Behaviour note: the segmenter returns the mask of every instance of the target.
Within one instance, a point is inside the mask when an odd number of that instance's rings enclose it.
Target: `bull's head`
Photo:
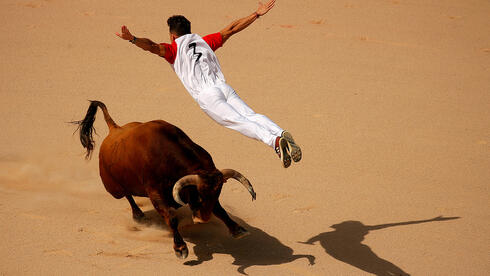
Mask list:
[[[220,195],[222,186],[229,178],[233,178],[240,182],[249,192],[252,196],[252,200],[256,200],[256,195],[248,179],[244,177],[241,173],[231,169],[221,170],[222,177],[212,176],[213,177],[208,177],[197,175],[187,175],[178,180],[174,186],[173,191],[173,197],[176,202],[182,205],[185,205],[179,194],[182,189],[187,186],[195,186],[197,193],[189,193],[187,200],[188,202],[193,214],[193,221],[196,223],[200,223],[209,221],[214,207]]]

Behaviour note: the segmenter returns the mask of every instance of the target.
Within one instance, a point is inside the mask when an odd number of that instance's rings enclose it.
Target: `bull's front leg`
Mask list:
[[[130,204],[132,211],[133,219],[138,222],[144,222],[146,218],[144,214],[135,202],[132,196],[131,195],[127,195],[126,198]]]
[[[182,237],[178,231],[178,220],[176,216],[173,208],[169,207],[162,198],[159,192],[155,189],[147,189],[147,193],[154,207],[158,212],[164,219],[166,223],[170,228],[172,232],[174,239],[174,250],[177,257],[183,259],[187,258],[188,254],[188,250],[187,246]]]
[[[227,213],[220,204],[218,200],[213,209],[213,214],[217,217],[223,221],[228,228],[232,236],[237,239],[249,235],[250,233],[244,228],[231,219]]]

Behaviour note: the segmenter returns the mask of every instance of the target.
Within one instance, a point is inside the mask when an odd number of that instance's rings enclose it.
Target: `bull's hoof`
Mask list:
[[[139,215],[139,214],[137,215],[133,214],[133,220],[138,223],[143,224],[149,224],[147,225],[151,224],[151,220],[143,214]]]
[[[186,259],[188,255],[188,249],[186,245],[184,244],[185,245],[178,247],[180,248],[174,248],[175,252],[175,254],[178,258],[182,259]]]
[[[250,232],[248,231],[244,228],[240,226],[238,226],[236,230],[231,233],[233,238],[238,239],[242,238],[246,236],[250,235]]]

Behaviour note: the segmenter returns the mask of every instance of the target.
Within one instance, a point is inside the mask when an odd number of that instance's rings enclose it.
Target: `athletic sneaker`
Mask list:
[[[298,162],[301,160],[302,156],[301,148],[295,142],[291,134],[287,131],[283,131],[283,132],[281,135],[281,137],[287,141],[288,147],[290,151],[292,158],[294,162]]]
[[[288,152],[288,143],[285,139],[281,137],[277,137],[275,143],[275,149],[276,153],[279,157],[280,158],[284,168],[288,168],[291,164],[291,157]]]

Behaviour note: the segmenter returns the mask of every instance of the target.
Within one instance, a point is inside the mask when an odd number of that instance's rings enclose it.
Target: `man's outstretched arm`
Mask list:
[[[127,40],[132,42],[137,46],[142,49],[163,57],[165,56],[165,47],[162,45],[155,43],[149,39],[145,38],[135,38],[135,36],[131,34],[126,26],[122,26],[121,31],[121,33],[116,33],[116,35],[125,40]]]
[[[274,5],[276,0],[271,0],[266,4],[262,4],[264,3],[259,2],[259,7],[255,12],[248,16],[237,20],[233,22],[224,29],[220,31],[224,43],[234,34],[244,29],[254,22],[258,18],[266,14]]]

